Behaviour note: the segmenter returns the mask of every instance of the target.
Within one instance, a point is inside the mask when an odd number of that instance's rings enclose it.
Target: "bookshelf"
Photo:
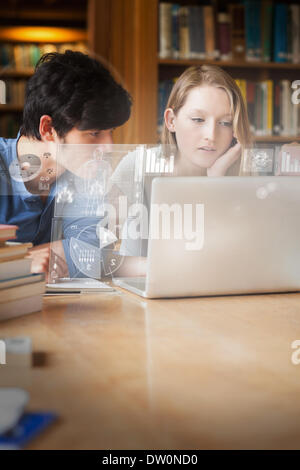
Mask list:
[[[186,58],[160,58],[159,53],[159,9],[162,2],[158,0],[67,0],[41,0],[37,8],[35,1],[7,0],[7,7],[0,6],[0,45],[4,39],[1,33],[5,28],[20,27],[34,27],[57,28],[56,37],[64,28],[74,30],[84,35],[93,56],[104,61],[114,75],[131,93],[133,100],[132,114],[130,120],[115,132],[115,143],[154,143],[158,141],[157,124],[159,83],[164,80],[168,80],[180,75],[186,67],[205,63],[216,64],[228,71],[234,79],[254,80],[287,80],[292,81],[300,79],[300,64],[258,60],[250,62],[240,58],[229,58],[225,60]],[[32,67],[15,70],[1,67],[0,79],[26,80],[34,72]],[[209,4],[213,6],[215,12],[228,12],[227,2],[220,0],[205,1],[195,0],[177,0],[181,6]],[[283,143],[297,140],[297,136],[286,135],[254,136],[257,143]],[[20,114],[21,107],[14,104],[0,106],[0,121],[5,112]],[[289,3],[300,5],[300,0],[294,0]]]
[[[90,0],[89,4],[90,8],[89,18],[93,28],[88,28],[92,49],[107,60],[123,79],[124,84],[133,96],[133,112],[129,122],[117,132],[118,141],[124,143],[158,142],[157,126],[159,85],[161,81],[173,79],[181,74],[186,67],[206,63],[218,65],[226,70],[233,78],[252,81],[281,80],[287,80],[292,81],[300,79],[300,64],[260,60],[247,61],[243,58],[231,57],[226,60],[186,58],[160,57],[159,52],[160,45],[159,34],[159,12],[161,1],[157,0],[115,0],[111,2],[107,0]],[[255,141],[259,144],[279,144],[297,140],[298,136],[287,133],[280,135],[255,135]],[[197,0],[177,0],[181,6],[209,4],[213,6],[215,12],[228,12],[228,3],[240,3],[221,0],[203,1]],[[300,0],[289,2],[300,6]],[[92,31],[96,23],[97,29]]]
[[[15,137],[20,125],[23,108],[25,88],[28,78],[33,74],[35,65],[41,55],[46,52],[62,51],[69,47],[87,52],[87,0],[74,0],[74,2],[67,0],[49,2],[45,0],[38,2],[31,0],[24,2],[20,0],[7,0],[7,4],[0,7],[0,79],[5,89],[5,102],[0,104],[0,135],[4,137]]]
[[[292,23],[290,17],[286,32],[286,59],[280,56],[282,50],[277,43],[278,39],[276,18],[278,6],[276,1],[262,2],[228,2],[228,6],[224,1],[213,0],[209,2],[178,1],[179,8],[174,2],[158,1],[158,75],[159,93],[169,94],[171,84],[167,82],[178,76],[189,66],[207,64],[218,65],[228,72],[233,78],[243,83],[245,97],[248,102],[248,82],[262,88],[271,82],[271,91],[262,99],[272,100],[272,114],[268,119],[269,126],[268,130],[260,123],[261,127],[256,127],[256,114],[263,114],[267,123],[266,112],[263,106],[250,116],[250,104],[248,107],[249,117],[252,124],[254,141],[258,144],[279,144],[298,140],[300,133],[300,109],[295,110],[295,104],[290,104],[289,111],[285,111],[284,124],[283,126],[281,112],[279,117],[278,93],[275,98],[275,86],[283,94],[282,87],[290,88],[289,92],[279,98],[286,102],[291,102],[291,83],[300,78],[300,1],[286,2],[286,14],[293,15],[293,28],[297,29],[298,46],[295,46],[290,32]],[[218,50],[218,59],[208,57],[206,50],[206,58],[192,57],[196,55],[201,55],[201,48],[196,48],[193,40],[195,33],[190,31],[194,26],[192,17],[196,15],[195,7],[202,10],[206,9],[209,4],[214,15],[215,45]],[[231,19],[228,23],[231,49],[226,60],[221,60],[222,49],[218,43],[220,28],[219,17],[218,13],[225,14]],[[251,19],[253,27],[252,38],[249,32],[249,8],[254,8],[252,4],[256,4],[256,17]],[[259,49],[250,49],[250,41],[256,33],[260,38]],[[245,48],[243,53],[235,54],[232,49],[237,43]],[[179,31],[178,38],[174,37],[174,13],[177,18]],[[189,51],[177,43],[184,44],[187,39],[183,36],[186,27],[189,42]],[[235,25],[235,8],[243,15],[242,22],[240,15]],[[277,100],[277,114],[276,119],[280,120],[280,127],[275,119],[275,99]],[[158,111],[161,115],[166,102],[166,97]],[[265,29],[268,22],[270,26],[267,39]],[[166,81],[166,89],[161,92],[161,86]],[[261,21],[264,20],[262,29],[259,24],[259,14]],[[264,49],[268,38],[268,52]],[[285,118],[289,113],[293,116],[289,119]],[[295,17],[295,7],[298,13]],[[261,103],[254,102],[255,106]]]

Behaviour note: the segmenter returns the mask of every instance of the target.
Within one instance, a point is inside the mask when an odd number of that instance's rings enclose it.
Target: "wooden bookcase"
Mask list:
[[[115,131],[115,142],[120,143],[152,143],[157,141],[156,131],[157,113],[158,65],[157,52],[158,48],[157,27],[157,19],[158,5],[157,0],[90,0],[88,15],[88,32],[90,48],[100,59],[104,59],[111,69],[115,76],[131,94],[133,101],[133,106],[130,120],[123,126]]]

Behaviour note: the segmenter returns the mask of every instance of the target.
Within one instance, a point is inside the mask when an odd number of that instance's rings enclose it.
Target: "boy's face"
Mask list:
[[[80,130],[75,127],[68,132],[62,140],[61,143],[70,144],[112,144],[113,140],[112,135],[113,129],[103,130]]]
[[[66,169],[78,176],[84,178],[84,170],[87,164],[97,163],[97,155],[95,155],[95,150],[101,151],[105,153],[111,151],[111,146],[113,143],[112,133],[114,129],[102,130],[87,130],[83,131],[74,127],[62,138],[56,138],[56,144],[61,144],[58,148],[58,161],[62,168]]]

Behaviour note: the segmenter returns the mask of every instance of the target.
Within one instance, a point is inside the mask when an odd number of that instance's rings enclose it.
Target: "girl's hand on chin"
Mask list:
[[[229,148],[224,154],[219,157],[211,167],[207,169],[207,176],[222,176],[226,175],[227,171],[241,156],[241,145],[238,141],[234,146]]]

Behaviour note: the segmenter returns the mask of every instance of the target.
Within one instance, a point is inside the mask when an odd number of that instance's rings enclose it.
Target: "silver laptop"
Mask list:
[[[300,290],[300,177],[262,176],[258,177],[162,177],[154,179],[152,185],[150,222],[146,276],[142,278],[115,278],[114,283],[146,298],[162,298],[295,291]]]

